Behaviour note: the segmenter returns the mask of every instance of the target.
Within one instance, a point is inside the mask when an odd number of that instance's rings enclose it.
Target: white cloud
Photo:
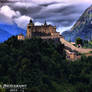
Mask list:
[[[44,22],[44,23],[39,22],[35,22],[35,25],[40,26],[40,25],[44,25],[45,21]],[[47,22],[47,25],[53,25],[53,23],[49,22]]]
[[[74,24],[73,25],[66,27],[59,27],[57,28],[57,32],[63,33],[64,31],[68,31],[72,29],[70,28],[72,28]]]
[[[9,6],[2,6],[0,9],[0,14],[4,14],[3,15],[8,17],[11,18],[16,16],[20,14],[18,13],[20,12],[12,10]]]
[[[15,5],[15,7],[21,7],[30,8],[28,7],[38,6],[34,3],[32,3],[30,2],[31,3],[27,2],[26,3],[24,2],[20,3],[22,2],[17,2],[13,5]]]
[[[33,1],[39,3],[43,3],[46,2],[44,3],[52,2],[56,2],[54,1],[58,2],[71,3],[92,3],[92,0],[30,0],[32,1],[29,0],[30,2]]]
[[[35,22],[35,25],[43,25],[43,23],[37,22]]]
[[[9,6],[2,6],[0,9],[0,19],[2,23],[7,23],[11,24],[15,23],[21,28],[26,29],[27,25],[28,24],[30,19],[33,19],[31,18],[30,17],[25,15],[20,15],[22,14],[18,11],[16,11],[12,10]]]
[[[37,3],[45,3],[54,2],[58,2],[71,3],[90,3],[91,5],[92,1],[92,0],[24,0],[24,2],[30,2],[34,3],[32,2]],[[12,1],[22,1],[23,3],[23,0],[9,0]]]
[[[16,17],[20,17],[21,15],[22,14],[18,11],[16,11]]]
[[[21,28],[26,29],[28,22],[29,24],[30,19],[33,19],[28,16],[22,15],[24,16],[21,16],[17,18],[14,19],[15,23]]]

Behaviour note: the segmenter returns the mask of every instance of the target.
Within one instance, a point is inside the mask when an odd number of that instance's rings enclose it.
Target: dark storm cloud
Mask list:
[[[29,15],[32,16],[30,15],[34,15],[38,13],[39,13],[39,11],[43,8],[39,6],[35,6],[37,7],[27,7],[29,8],[21,7],[13,7],[15,11],[20,11],[22,15],[23,14]]]
[[[51,23],[57,26],[58,27],[68,27],[72,25],[80,16],[83,12],[84,11],[82,7],[82,4],[67,4],[63,2],[57,2],[53,1],[55,2],[51,2],[45,3],[37,4],[30,2],[31,3],[26,3],[22,2],[24,3],[19,2],[13,3],[8,3],[7,5],[13,9],[14,11],[18,11],[22,14],[20,15],[24,15],[29,16],[33,18],[35,22],[40,22],[42,23],[46,20]]]
[[[34,7],[29,6],[31,7],[26,8],[20,7],[22,8],[16,7],[18,8],[14,7],[13,6],[14,10],[17,10],[21,12],[21,14],[25,14],[32,17],[34,20],[42,22],[46,19],[47,20],[50,22],[53,22],[53,24],[57,24],[61,25],[59,23],[66,21],[69,21],[70,22],[69,25],[74,21],[74,20],[75,19],[70,17],[69,19],[69,15],[72,15],[73,13],[77,13],[79,12],[75,12],[78,10],[75,11],[76,7],[75,9],[75,6],[71,5],[71,6],[60,7],[55,9],[51,8],[53,9],[48,8],[50,9],[44,10],[48,7],[46,6],[44,6],[44,7],[40,5],[38,5]]]
[[[36,20],[42,22],[46,19],[47,21],[51,22],[56,25],[58,26],[62,25],[60,26],[69,26],[73,24],[73,22],[75,22],[78,18],[80,14],[80,11],[76,9],[78,8],[75,7],[78,7],[73,5],[69,6],[64,6],[63,8],[61,4],[61,7],[53,9],[54,8],[50,8],[46,9],[47,7],[44,8],[44,9],[39,6],[38,7],[42,8],[38,11],[40,11],[40,13],[38,12],[39,13],[36,12],[35,14],[31,14],[32,17]],[[43,9],[44,10],[40,10],[42,9]]]
[[[57,4],[59,2],[51,2],[51,3],[39,4],[41,6],[46,7],[50,5]]]

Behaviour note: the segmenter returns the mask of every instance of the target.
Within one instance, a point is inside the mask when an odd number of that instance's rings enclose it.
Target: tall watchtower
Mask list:
[[[29,38],[33,37],[32,36],[32,28],[34,25],[33,21],[31,19],[29,23],[27,26],[27,33],[26,37]]]
[[[34,24],[32,20],[30,20],[29,24],[30,26],[34,26]]]

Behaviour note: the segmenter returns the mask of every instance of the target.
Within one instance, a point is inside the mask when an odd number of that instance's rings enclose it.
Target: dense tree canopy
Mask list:
[[[43,40],[39,38],[35,38],[28,40],[22,41],[18,41],[16,37],[12,37],[7,41],[1,44],[0,45],[0,83],[3,84],[27,84],[28,88],[27,86],[26,92],[67,92],[90,92],[92,85],[92,57],[88,57],[87,59],[84,55],[80,60],[74,62],[70,62],[65,59],[66,55],[64,49],[64,45],[59,42],[58,42],[51,40]],[[0,89],[0,92],[4,92],[5,91],[4,89]]]
[[[77,46],[79,44],[83,45],[81,44],[83,43],[81,38],[77,38],[76,41]]]

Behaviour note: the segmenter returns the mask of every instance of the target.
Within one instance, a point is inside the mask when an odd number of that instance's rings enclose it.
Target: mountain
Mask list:
[[[8,38],[12,36],[11,34],[6,31],[5,31],[1,29],[0,30],[0,42],[3,42],[8,39]]]
[[[20,28],[15,24],[10,25],[8,24],[4,24],[0,23],[0,42],[4,42],[6,40],[10,37],[14,35],[19,35],[17,34],[23,33],[25,36],[26,31],[25,30]]]
[[[82,15],[75,24],[70,31],[63,32],[62,34],[65,38],[67,40],[75,41],[76,38],[79,37],[85,40],[92,40],[92,6],[90,6],[90,7],[86,9]]]

